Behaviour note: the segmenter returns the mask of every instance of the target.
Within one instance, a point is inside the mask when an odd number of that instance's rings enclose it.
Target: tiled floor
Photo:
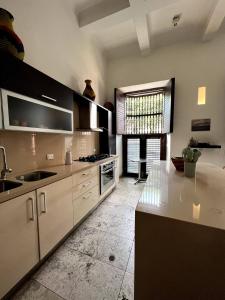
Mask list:
[[[134,227],[135,209],[144,184],[134,185],[134,179],[122,178],[116,190],[93,212],[93,213],[65,242],[48,260],[38,271],[33,277],[12,299],[28,300],[41,299],[58,300],[62,299],[81,300],[133,300],[134,248]]]

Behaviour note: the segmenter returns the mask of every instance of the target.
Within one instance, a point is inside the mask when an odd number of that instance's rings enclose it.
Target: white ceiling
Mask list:
[[[225,0],[69,0],[74,2],[75,10],[81,30],[96,39],[108,56],[120,55],[125,54],[130,51],[139,51],[144,55],[150,53],[152,49],[156,49],[162,46],[185,40],[196,40],[200,41],[212,39],[218,32],[225,32],[225,23],[224,19],[225,13]],[[177,27],[173,27],[172,20],[175,14],[182,14],[181,19]]]

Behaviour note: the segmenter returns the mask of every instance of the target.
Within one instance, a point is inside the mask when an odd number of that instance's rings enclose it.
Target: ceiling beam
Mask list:
[[[145,8],[145,3],[147,3],[143,0],[129,0],[131,9],[131,13],[133,18],[138,40],[139,47],[143,55],[147,54],[150,50],[150,38],[147,13],[148,13],[146,6]]]
[[[208,41],[212,39],[215,34],[220,28],[224,19],[225,15],[225,0],[218,0],[213,9],[208,20],[203,36],[203,41]]]
[[[115,0],[110,2],[108,1],[104,1],[85,10],[80,12],[77,17],[79,26],[83,31],[92,32],[106,28],[112,26],[114,26],[122,22],[125,22],[133,18],[129,0]],[[144,2],[146,11],[145,12],[146,14],[182,0],[145,0],[147,1],[140,0],[140,2]],[[139,2],[138,0],[135,2]]]
[[[98,4],[83,11],[78,14],[78,19],[79,27],[84,31],[90,32],[100,30],[109,27],[113,26],[120,23],[131,19],[130,7],[129,0],[116,0],[109,2],[101,2]]]
[[[115,0],[110,2],[108,1],[104,1],[83,11],[78,14],[78,24],[82,31],[90,33],[96,32],[119,24],[133,19],[136,31],[139,47],[143,55],[144,55],[149,53],[151,44],[149,20],[150,16],[148,14],[156,10],[161,9],[165,7],[181,0]]]

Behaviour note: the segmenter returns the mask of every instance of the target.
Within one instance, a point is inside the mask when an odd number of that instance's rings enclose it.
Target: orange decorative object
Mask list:
[[[24,58],[24,49],[23,44],[19,37],[16,34],[13,29],[13,25],[12,24],[14,20],[14,18],[12,14],[6,10],[2,8],[0,8],[0,50],[8,52],[20,59],[23,60]]]
[[[96,96],[94,91],[91,86],[91,83],[92,81],[88,79],[85,80],[86,86],[83,93],[84,96],[92,100],[93,101],[94,101]]]

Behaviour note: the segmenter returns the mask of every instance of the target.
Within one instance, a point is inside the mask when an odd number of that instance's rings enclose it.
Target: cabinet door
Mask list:
[[[36,197],[35,192],[32,192],[0,204],[0,299],[28,272],[31,270],[34,265],[38,263],[39,259],[38,244],[37,217],[36,210]]]
[[[115,160],[115,182],[117,186],[119,182],[119,160],[117,157]]]
[[[72,177],[69,177],[54,183],[46,186],[37,190],[37,199],[38,213],[39,231],[40,253],[41,260],[72,228],[73,226],[73,216],[72,193]]]
[[[0,87],[8,90],[46,102],[58,106],[71,110],[73,110],[73,91],[59,82],[50,77],[29,65],[14,57],[5,53],[0,53],[0,64],[1,68],[0,77]]]
[[[90,212],[92,208],[93,208],[98,204],[99,200],[99,185],[97,185],[79,197],[73,200],[74,212],[74,225],[75,225],[84,217]]]

